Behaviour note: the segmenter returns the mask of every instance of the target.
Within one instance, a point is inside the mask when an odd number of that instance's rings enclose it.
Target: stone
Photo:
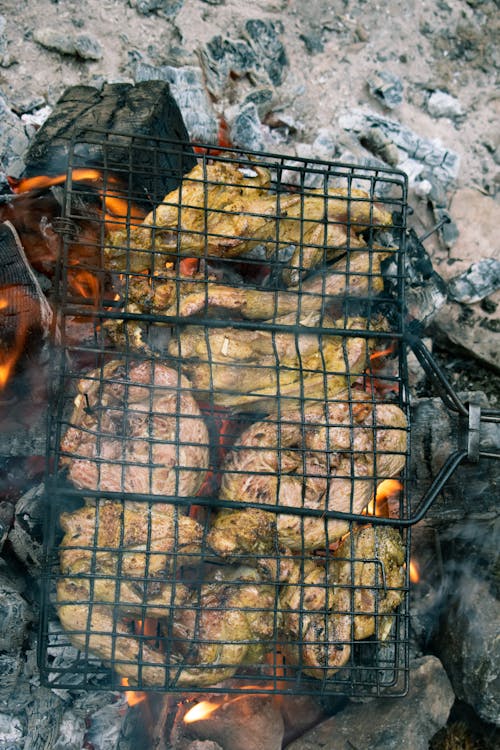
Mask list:
[[[391,110],[399,106],[403,101],[403,83],[399,77],[387,71],[377,71],[366,81],[370,92],[382,105]]]
[[[448,285],[448,292],[450,297],[455,301],[468,304],[475,303],[480,301],[494,292],[500,289],[500,260],[493,258],[485,258],[471,265],[467,271],[451,280]]]
[[[427,656],[410,663],[410,686],[408,695],[400,699],[377,699],[366,703],[352,704],[287,746],[287,750],[350,750],[354,748],[376,750],[400,750],[405,747],[414,750],[428,750],[430,738],[445,725],[454,700],[454,695],[450,682],[440,661],[435,656]]]
[[[11,111],[3,97],[0,95],[0,119],[1,123],[0,132],[0,169],[11,176],[17,177],[21,174],[24,168],[24,160],[23,158],[28,146],[28,139],[25,133],[23,124],[20,118]]]
[[[172,94],[178,105],[191,140],[211,144],[217,143],[218,133],[218,120],[204,84],[203,75],[201,68],[194,66],[175,67],[167,65],[155,67],[138,61],[134,67],[133,75],[136,83],[151,80],[161,80],[169,83]]]
[[[443,91],[434,91],[430,96],[427,103],[427,108],[430,115],[437,118],[441,117],[456,118],[463,116],[464,113],[461,105],[458,99]]]
[[[461,577],[453,585],[454,595],[448,603],[447,608],[436,643],[442,660],[458,698],[471,705],[483,720],[500,726],[500,637],[498,626],[500,619],[500,602],[492,593],[487,582],[464,571]]]
[[[447,346],[451,345],[458,349],[466,352],[496,370],[500,372],[500,328],[498,312],[489,314],[478,306],[474,308],[449,301],[440,308],[432,321],[432,332],[438,342]],[[496,293],[492,298],[497,305],[500,300],[500,294]]]
[[[65,55],[73,56],[88,60],[100,60],[103,56],[103,52],[100,44],[93,36],[86,34],[73,35],[48,27],[34,29],[33,38],[35,42],[48,49],[53,50]]]
[[[438,184],[447,190],[454,186],[459,171],[460,159],[459,154],[445,147],[438,139],[430,139],[419,135],[407,127],[398,122],[374,113],[355,109],[342,112],[338,119],[339,126],[345,130],[352,131],[360,137],[372,128],[377,127],[386,141],[395,145],[401,153],[398,168],[408,173],[410,187],[418,179],[427,179]]]
[[[182,8],[184,0],[129,0],[129,5],[137,10],[141,15],[149,15],[155,13],[169,18],[173,16]]]
[[[233,144],[240,148],[256,151],[264,150],[265,144],[262,125],[259,117],[257,108],[255,104],[251,103],[239,109],[230,126],[230,139]]]
[[[443,278],[448,281],[460,274],[467,271],[471,264],[485,258],[500,258],[500,235],[498,229],[498,203],[492,198],[485,195],[473,188],[461,188],[454,193],[449,208],[449,214],[457,226],[459,234],[445,261],[440,264],[438,269]]]

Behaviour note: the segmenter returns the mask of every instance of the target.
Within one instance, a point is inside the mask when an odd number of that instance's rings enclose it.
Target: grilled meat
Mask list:
[[[151,617],[166,617],[168,607],[187,600],[187,587],[178,582],[174,582],[172,576],[184,564],[189,564],[192,557],[200,552],[203,529],[194,519],[177,514],[174,508],[163,503],[119,502],[103,501],[96,506],[89,504],[71,513],[62,513],[60,521],[65,534],[60,547],[60,571],[67,576],[80,576],[90,595],[90,581],[92,580],[92,599],[98,602],[116,602],[117,611]]]
[[[66,453],[61,462],[69,467],[69,477],[77,487],[103,491],[127,492],[182,496],[195,495],[202,483],[209,465],[208,432],[197,405],[191,394],[189,381],[174,370],[158,362],[140,362],[129,364],[115,360],[89,373],[78,384],[79,395],[75,398],[75,406],[68,429],[61,443],[61,450]]]
[[[357,391],[338,395],[338,400],[325,404],[320,402],[307,404],[300,410],[288,412],[281,417],[271,416],[245,430],[224,462],[220,496],[224,500],[253,502],[265,505],[359,514],[373,496],[377,483],[385,478],[396,476],[404,466],[406,447],[406,420],[402,411],[395,405],[373,402],[365,392]],[[272,513],[280,546],[300,551],[324,548],[347,532],[348,524],[344,519]],[[207,539],[211,547],[221,555],[239,551],[252,554],[265,550],[272,540],[266,541],[257,531],[266,528],[273,531],[273,522],[264,524],[258,510],[239,511],[238,523],[231,524],[226,516],[236,511],[220,510]]]
[[[326,194],[316,189],[305,194],[269,192],[270,173],[261,167],[242,168],[229,163],[216,163],[211,165],[198,164],[184,177],[181,186],[167,195],[162,204],[154,209],[139,227],[110,233],[110,246],[105,249],[107,268],[120,271],[143,271],[150,268],[163,252],[167,259],[178,254],[191,257],[214,256],[227,258],[241,256],[259,243],[268,243],[271,253],[291,244],[296,246],[290,268],[284,278],[288,285],[296,284],[304,273],[324,260],[331,260],[345,250],[366,245],[359,234],[369,227],[391,225],[391,217],[388,212],[374,204],[367,192],[333,187]]]
[[[133,684],[139,681],[152,686],[176,685],[181,687],[212,685],[232,676],[240,666],[261,663],[267,644],[272,638],[276,622],[274,586],[263,584],[257,572],[253,568],[239,567],[200,587],[199,595],[176,609],[173,623],[164,627],[171,627],[176,643],[176,652],[164,656],[152,645],[155,639],[139,638],[127,629],[124,621],[116,617],[111,606],[89,600],[88,588],[81,580],[62,578],[58,583],[58,612],[62,624],[74,646],[84,649],[107,661],[112,661],[117,672],[129,678]]]
[[[326,568],[322,563],[311,560],[297,560],[291,570],[289,562],[287,569],[288,579],[280,594],[279,603],[282,618],[281,633],[283,639],[282,650],[289,665],[301,666],[306,674],[322,679],[328,679],[349,660],[352,640],[361,640],[376,634],[378,640],[384,640],[389,635],[394,619],[392,614],[402,601],[405,581],[403,542],[399,533],[393,528],[366,526],[347,535]]]
[[[232,164],[219,162],[211,165],[199,164],[184,176],[181,186],[167,195],[162,203],[151,212],[140,226],[111,233],[109,240],[111,247],[105,248],[106,266],[111,269],[121,271],[139,271],[151,268],[154,261],[153,253],[165,253],[165,260],[178,254],[193,257],[212,256],[235,257],[259,242],[260,238],[273,233],[277,216],[293,203],[300,202],[300,196],[292,194],[279,198],[267,192],[271,176],[267,170],[257,166],[245,169]]]
[[[215,308],[253,320],[269,320],[295,312],[300,315],[313,312],[324,311],[339,304],[347,296],[375,296],[383,290],[383,278],[381,274],[380,264],[391,252],[385,248],[372,253],[367,251],[357,251],[337,261],[326,270],[304,280],[299,288],[291,288],[287,291],[263,291],[242,286],[234,287],[204,281],[202,286],[195,283],[183,285],[177,296],[166,309],[161,309],[157,304],[154,309],[157,313],[187,317],[208,312]]]
[[[335,552],[330,568],[331,576],[339,585],[349,587],[354,585],[353,606],[349,609],[355,612],[354,621],[354,638],[360,640],[376,634],[378,640],[385,640],[390,632],[394,619],[389,613],[393,612],[402,601],[405,582],[404,549],[400,533],[395,528],[366,526],[347,536]]]
[[[178,608],[174,618],[173,628],[180,666],[177,681],[178,685],[193,686],[212,685],[230,677],[241,667],[260,663],[273,637],[277,617],[274,586],[263,582],[253,567],[241,566],[218,574],[214,580],[201,585],[198,596],[194,596],[194,606]]]
[[[295,408],[299,400],[331,398],[364,372],[370,352],[369,343],[366,339],[353,336],[337,336],[306,332],[308,327],[346,327],[343,320],[337,323],[318,312],[304,315],[298,322],[296,312],[273,321],[278,325],[295,326],[300,322],[302,331],[287,332],[263,330],[243,330],[231,328],[207,328],[188,325],[177,339],[172,339],[169,344],[170,355],[180,357],[183,369],[201,399],[212,398],[217,406],[231,407],[236,411],[255,410],[265,412],[274,409],[278,398],[282,408]],[[366,328],[366,319],[353,318],[348,321],[347,329]]]
[[[133,636],[130,622],[116,616],[115,605],[95,602],[89,598],[88,586],[80,579],[61,578],[57,584],[58,615],[62,625],[74,647],[113,664],[115,671],[129,679],[131,685],[143,683],[162,687],[168,680],[168,674],[165,665],[165,657],[154,646],[156,639]]]
[[[283,587],[279,597],[279,607],[282,619],[281,633],[282,639],[280,648],[289,666],[301,666],[305,674],[320,679],[327,679],[333,676],[349,659],[351,651],[351,638],[350,593],[344,588],[336,586],[329,581],[323,565],[312,560],[297,561],[290,574],[287,584]]]

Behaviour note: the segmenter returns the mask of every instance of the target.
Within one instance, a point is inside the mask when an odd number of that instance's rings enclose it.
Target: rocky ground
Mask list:
[[[83,5],[69,0],[2,0],[0,22],[0,160],[6,173],[22,171],[25,145],[67,86],[79,83],[99,86],[105,81],[135,81],[159,77],[169,79],[193,138],[214,142],[221,117],[228,123],[230,137],[237,145],[302,156],[344,160],[403,168],[410,177],[411,223],[420,235],[444,215],[452,221],[425,242],[435,269],[447,283],[467,271],[475,261],[491,259],[479,269],[481,288],[471,303],[471,295],[447,295],[429,330],[436,341],[459,348],[466,364],[459,386],[477,385],[469,359],[476,356],[492,371],[499,371],[499,270],[496,196],[500,182],[499,94],[496,85],[500,52],[495,42],[500,26],[497,0],[444,0],[377,3],[336,0],[255,0],[91,0]]]

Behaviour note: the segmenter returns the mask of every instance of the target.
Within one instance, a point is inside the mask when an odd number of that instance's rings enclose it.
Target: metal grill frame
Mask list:
[[[171,600],[165,611],[204,610],[199,591],[215,557],[206,544],[211,514],[222,508],[233,510],[263,509],[260,503],[215,498],[212,491],[179,497],[178,491],[167,497],[146,492],[112,492],[101,487],[76,489],[60,469],[61,447],[78,381],[89,371],[89,361],[100,370],[97,379],[100,392],[114,380],[103,375],[103,361],[119,354],[129,368],[136,362],[158,362],[156,353],[112,349],[106,339],[105,323],[124,320],[124,330],[132,326],[168,325],[177,330],[187,322],[181,314],[166,315],[154,311],[122,312],[132,282],[142,275],[127,266],[123,269],[122,298],[116,303],[101,268],[104,264],[106,197],[119,195],[127,201],[128,213],[123,223],[129,227],[134,204],[151,204],[134,189],[139,177],[135,149],[151,150],[147,170],[150,183],[161,182],[158,154],[173,147],[177,154],[180,144],[125,134],[121,136],[96,130],[96,144],[104,146],[101,188],[75,181],[75,170],[89,165],[80,162],[78,138],[71,144],[66,184],[60,260],[57,266],[57,329],[61,339],[54,367],[54,388],[47,459],[47,513],[45,531],[45,560],[39,648],[39,662],[43,684],[56,688],[121,689],[123,681],[113,668],[129,660],[120,658],[118,645],[125,636],[117,629],[121,582],[137,583],[135,576],[122,575],[130,550],[123,545],[125,529],[122,524],[119,545],[106,546],[95,537],[80,550],[90,555],[89,569],[79,574],[62,574],[58,566],[61,549],[60,513],[90,502],[100,509],[110,500],[124,509],[127,501],[140,502],[151,509],[161,502],[170,505],[176,518],[195,505],[202,530],[201,551],[193,554],[187,582],[198,603],[178,605]],[[370,269],[366,275],[369,291],[362,299],[340,294],[342,323],[327,328],[322,315],[318,324],[304,328],[298,318],[295,324],[238,319],[205,310],[189,320],[209,334],[229,326],[242,335],[256,329],[270,335],[275,350],[277,335],[301,336],[340,336],[347,369],[346,341],[358,337],[368,349],[375,336],[383,349],[389,344],[395,347],[388,370],[380,370],[369,362],[359,375],[369,393],[372,406],[376,402],[397,403],[406,414],[409,438],[409,409],[406,372],[404,284],[404,262],[407,198],[406,175],[395,170],[212,147],[201,144],[196,147],[199,162],[239,165],[252,172],[256,165],[269,169],[273,177],[269,192],[278,196],[299,193],[302,206],[318,181],[325,201],[326,186],[337,179],[348,185],[346,258],[351,258],[356,251],[349,243],[351,202],[358,200],[350,191],[361,183],[367,191],[371,219],[376,201],[392,211],[396,226],[390,231],[395,247],[385,281],[389,291],[374,296]],[[133,689],[176,692],[265,693],[366,696],[402,696],[408,688],[408,576],[397,588],[403,599],[394,615],[391,632],[386,641],[377,638],[383,621],[378,608],[387,590],[386,573],[379,557],[358,559],[352,550],[346,561],[353,570],[355,563],[373,564],[375,584],[366,588],[374,591],[375,634],[368,640],[347,639],[342,645],[351,647],[351,656],[333,677],[310,677],[302,662],[292,668],[277,662],[276,650],[285,640],[277,625],[280,585],[274,578],[273,635],[268,644],[272,662],[241,667],[231,679],[215,685],[178,684],[179,664],[171,654],[176,646],[168,620],[153,635],[136,624],[147,620],[148,597],[135,608],[145,616],[128,616],[126,626],[138,650],[135,660],[138,670]],[[89,595],[77,601],[91,611],[95,605],[94,591],[103,579],[116,589],[107,605],[111,630],[101,633],[110,639],[111,656],[103,661],[93,655],[91,638],[95,630],[90,621],[71,635],[83,637],[83,646],[74,651],[66,631],[53,632],[54,588],[64,578],[76,583],[87,580]],[[369,516],[375,530],[391,526],[401,531],[407,572],[412,511],[405,481],[408,469],[407,461],[402,473],[403,488],[391,517]],[[264,507],[275,516],[284,514],[304,519],[344,520],[351,531],[368,522],[367,516],[353,510],[349,512],[268,505]],[[203,399],[203,414],[211,426],[208,443],[211,459],[209,470],[217,474],[220,443],[216,428],[222,412],[209,393],[209,399]],[[89,272],[104,280],[92,303],[76,294],[70,278],[75,271]],[[148,685],[148,646],[160,644],[168,667],[163,684]],[[67,329],[75,315],[92,323],[94,336],[88,341],[72,343]],[[144,578],[161,588],[165,575],[149,575],[148,566],[154,567],[155,553],[151,549],[152,525],[148,523],[146,535],[146,564]],[[81,226],[91,224],[98,261],[76,260],[72,252],[90,244]],[[130,143],[130,164],[113,162],[113,142]],[[377,256],[377,228],[372,222],[364,232],[370,256]],[[347,320],[354,309],[368,321],[366,328],[347,329]],[[111,573],[98,571],[98,561],[109,552],[117,565]],[[353,581],[346,585],[351,603],[346,616],[355,619],[354,597],[359,588]],[[371,325],[379,312],[390,322],[385,331]],[[174,525],[173,569],[177,568],[178,520]],[[270,555],[277,564],[286,564],[287,552],[281,550]],[[237,426],[253,423],[257,417],[238,415]],[[349,411],[359,391],[348,385]],[[312,553],[302,550],[293,560],[308,561]],[[119,176],[126,187],[118,190],[113,177]],[[152,405],[153,391],[149,383],[144,387]],[[233,562],[247,562],[248,554],[241,553]],[[297,300],[303,296],[303,279],[297,287]],[[182,364],[171,359],[179,379]],[[375,469],[374,484],[386,477]],[[247,261],[247,265],[259,268],[263,260]],[[193,573],[202,558],[204,573]],[[244,589],[245,581],[235,582],[235,591]],[[275,284],[270,290],[276,295],[284,289]],[[301,602],[309,589],[302,582]],[[325,565],[336,565],[328,552]],[[245,639],[247,646],[257,646],[252,637]],[[153,247],[152,258],[165,257]],[[224,265],[239,267],[238,258]],[[276,274],[284,267],[278,257]],[[230,614],[221,604],[220,615]],[[281,216],[275,221],[279,233]],[[300,217],[301,228],[307,219]],[[208,277],[201,286],[207,289]]]

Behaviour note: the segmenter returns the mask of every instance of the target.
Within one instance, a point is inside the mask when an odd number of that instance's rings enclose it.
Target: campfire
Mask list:
[[[68,143],[66,172],[12,179],[4,244],[20,269],[14,285],[0,289],[0,311],[13,317],[7,348],[0,361],[0,389],[16,384],[33,332],[53,347],[45,494],[39,662],[41,684],[50,690],[126,691],[130,715],[161,709],[151,723],[179,750],[198,740],[244,747],[241,726],[261,715],[289,740],[346,704],[346,696],[382,699],[405,695],[410,683],[409,587],[421,580],[420,561],[410,558],[410,528],[426,514],[454,468],[465,459],[487,455],[475,437],[482,415],[461,402],[410,329],[405,300],[407,181],[400,171],[203,145],[90,130],[79,141]],[[469,420],[469,447],[454,454],[423,498],[414,498],[409,460],[409,436],[413,434],[406,349],[407,342],[454,407]],[[23,247],[23,221],[9,222],[21,200],[36,200],[54,187],[60,190],[57,210],[48,216],[61,245],[56,254],[51,233],[42,253]],[[52,287],[47,297],[32,270],[49,268]],[[303,719],[291,720],[292,701],[302,701]],[[157,154],[143,170],[133,154]],[[97,147],[100,167],[81,165]],[[483,409],[483,420],[497,422],[496,413]]]

